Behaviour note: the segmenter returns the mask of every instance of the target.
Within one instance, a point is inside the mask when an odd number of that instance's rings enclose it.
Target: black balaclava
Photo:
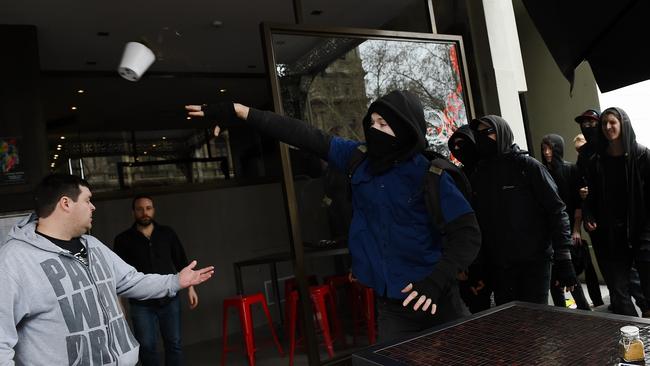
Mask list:
[[[480,156],[479,157],[480,160],[488,159],[494,156],[512,152],[515,147],[514,143],[514,136],[511,129],[506,121],[502,117],[494,115],[486,115],[479,119],[475,119],[470,122],[470,128],[473,130],[477,140],[477,145]],[[486,123],[490,127],[495,128],[496,141],[491,139],[486,135],[478,131],[478,125],[482,122]]]
[[[405,161],[426,148],[427,144],[425,137],[426,123],[421,103],[416,95],[407,91],[396,90],[378,99],[371,104],[363,121],[364,130],[368,152],[368,161],[370,173],[376,175],[386,172],[396,164]],[[378,113],[388,124],[396,135],[393,137],[372,127],[371,113]]]
[[[448,141],[448,146],[450,151],[456,159],[462,163],[464,167],[471,171],[478,161],[479,157],[474,133],[471,129],[468,124],[458,127]],[[455,149],[457,145],[459,149]]]
[[[593,119],[596,121],[600,121],[600,115],[597,110],[589,109],[584,112],[579,116],[575,118],[575,121],[580,124],[580,128],[581,132],[585,138],[586,142],[594,144],[597,142],[600,131],[599,130],[600,127],[598,123],[593,127],[583,127],[581,123],[582,119]]]
[[[476,139],[477,149],[480,157],[487,158],[493,156],[497,154],[497,144],[496,140],[491,139],[488,135],[484,134],[478,130],[474,133],[476,134]]]

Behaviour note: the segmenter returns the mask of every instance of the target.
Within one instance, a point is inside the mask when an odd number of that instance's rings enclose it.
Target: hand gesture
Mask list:
[[[188,266],[182,269],[178,276],[179,280],[179,284],[181,288],[188,288],[186,287],[197,285],[207,280],[211,277],[214,272],[214,268],[215,267],[211,266],[196,270],[194,270],[197,264],[197,260],[193,260]]]
[[[411,301],[417,298],[417,301],[414,303],[413,310],[418,311],[422,305],[422,311],[426,311],[431,307],[431,315],[435,314],[437,307],[436,303],[439,296],[439,292],[436,287],[433,283],[433,281],[429,281],[432,288],[425,289],[429,286],[418,286],[418,288],[424,288],[420,290],[422,294],[419,293],[417,289],[415,289],[413,284],[409,283],[406,287],[401,290],[402,293],[410,293],[403,302],[404,307],[408,306]],[[425,281],[421,281],[417,284],[421,284],[428,279],[423,280]]]

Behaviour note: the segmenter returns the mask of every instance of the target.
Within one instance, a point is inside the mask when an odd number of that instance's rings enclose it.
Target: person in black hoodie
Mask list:
[[[475,207],[483,238],[481,260],[494,291],[496,305],[515,300],[547,304],[551,271],[551,260],[554,260],[553,270],[556,281],[554,285],[571,290],[577,282],[570,255],[571,241],[568,216],[553,179],[546,168],[513,143],[513,133],[505,120],[499,116],[489,115],[472,121],[470,125],[476,136],[480,159],[472,179],[476,202]]]
[[[427,145],[425,137],[426,125],[422,104],[417,96],[407,91],[398,90],[381,97],[371,104],[363,121],[366,144],[327,134],[302,121],[238,104],[226,103],[206,106],[194,105],[185,106],[190,116],[210,118],[216,124],[215,135],[223,122],[244,123],[267,135],[310,152],[327,161],[331,168],[347,172],[351,162],[359,151],[367,150],[365,157],[351,175],[351,193],[353,212],[348,241],[352,262],[351,274],[362,284],[375,290],[378,296],[378,327],[380,340],[385,341],[398,337],[411,335],[436,325],[462,317],[467,313],[458,294],[456,275],[473,261],[480,246],[480,234],[474,212],[450,175],[438,169],[440,207],[441,217],[432,217],[426,206],[423,184],[430,168],[429,160],[422,155]],[[442,230],[432,223],[445,222]]]
[[[490,308],[492,291],[487,285],[483,275],[482,264],[477,260],[465,271],[459,273],[459,287],[461,296],[472,314]],[[448,140],[448,146],[450,151],[454,158],[462,164],[462,169],[465,175],[470,178],[474,172],[479,159],[474,133],[468,124],[458,127]],[[481,258],[480,254],[477,258]]]
[[[647,187],[650,171],[650,155],[647,148],[637,143],[635,133],[628,115],[621,108],[608,108],[601,114],[599,141],[597,152],[589,162],[587,176],[589,191],[583,210],[585,227],[590,233],[601,269],[609,288],[613,311],[618,314],[637,316],[638,315],[630,296],[630,272],[634,264],[638,272],[643,293],[646,299],[650,296],[650,207]]]
[[[572,262],[578,276],[583,270],[585,258],[590,255],[583,243],[581,236],[581,226],[582,222],[581,213],[581,200],[578,195],[579,183],[579,173],[576,166],[564,160],[564,141],[562,137],[556,134],[548,134],[542,138],[541,147],[541,153],[543,165],[548,169],[558,188],[558,192],[560,197],[565,204],[572,231],[572,239],[573,245],[571,249]],[[577,286],[571,292],[578,309],[587,310],[591,310],[590,306],[585,296],[581,286]],[[559,287],[551,286],[551,294],[554,304],[559,307],[566,307],[564,292]],[[552,277],[550,283],[554,283],[556,279]]]

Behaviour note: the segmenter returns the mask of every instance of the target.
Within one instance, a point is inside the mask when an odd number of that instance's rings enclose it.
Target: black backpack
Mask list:
[[[457,187],[468,202],[471,202],[472,191],[470,183],[468,179],[461,169],[439,153],[431,151],[426,151],[422,153],[430,162],[430,166],[423,182],[423,191],[425,195],[425,203],[434,223],[440,232],[444,234],[444,223],[439,194],[440,178],[443,172],[447,172],[453,179]],[[360,164],[364,161],[367,156],[367,149],[366,145],[359,145],[350,158],[347,169],[347,176],[351,180],[354,173]]]

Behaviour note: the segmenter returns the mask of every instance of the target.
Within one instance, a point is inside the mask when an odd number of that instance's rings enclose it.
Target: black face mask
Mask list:
[[[582,127],[581,125],[581,131],[587,142],[593,144],[594,142],[595,144],[598,137],[598,127]]]
[[[368,154],[371,158],[375,158],[379,159],[390,155],[398,149],[398,142],[399,142],[397,138],[381,131],[375,128],[369,128],[366,133],[366,139],[368,150]]]
[[[485,158],[493,156],[497,154],[497,142],[486,135],[479,133],[477,135],[477,146],[479,154],[481,158]]]
[[[476,146],[472,143],[462,140],[455,142],[459,149],[455,149],[451,152],[455,158],[459,161],[465,166],[472,167],[478,160],[478,152]]]

